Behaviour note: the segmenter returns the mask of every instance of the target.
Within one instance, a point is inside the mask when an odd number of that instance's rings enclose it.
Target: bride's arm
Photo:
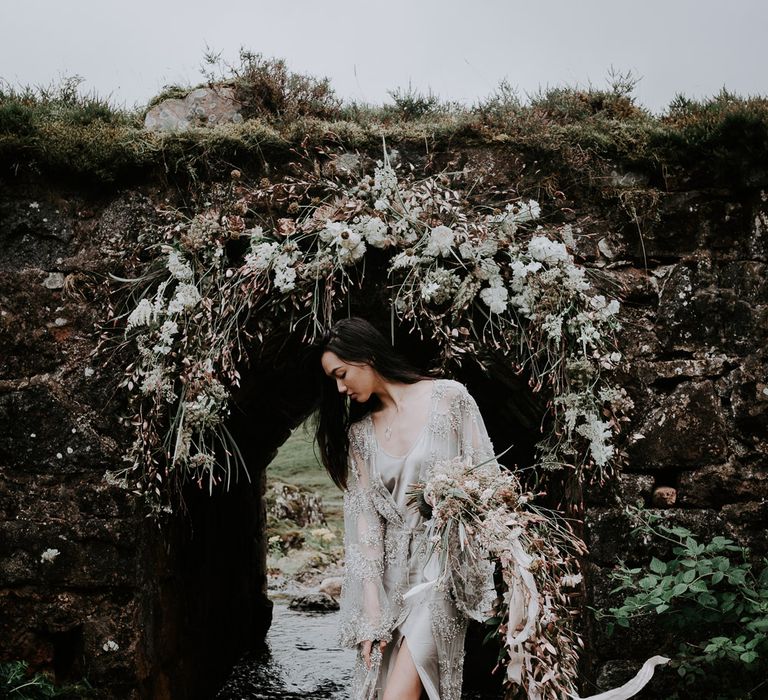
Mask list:
[[[348,487],[344,494],[345,548],[345,565],[340,604],[341,612],[340,635],[342,645],[353,647],[365,641],[382,640],[390,641],[392,616],[388,599],[383,586],[384,558],[383,523],[371,500],[369,471],[358,441],[350,431],[349,474]]]

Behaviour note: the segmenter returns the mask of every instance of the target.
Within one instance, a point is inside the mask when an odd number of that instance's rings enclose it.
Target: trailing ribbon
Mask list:
[[[573,700],[627,700],[643,689],[653,676],[656,666],[668,663],[671,659],[658,655],[647,660],[637,674],[626,683],[618,688],[584,698],[577,695],[572,695]]]

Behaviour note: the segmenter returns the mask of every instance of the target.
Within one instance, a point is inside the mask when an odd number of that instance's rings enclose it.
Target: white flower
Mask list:
[[[142,299],[137,306],[131,313],[128,318],[127,325],[127,329],[147,325],[149,325],[152,321],[154,313],[154,309],[152,303],[146,299]]]
[[[250,241],[251,251],[253,252],[261,243],[264,235],[264,231],[262,227],[257,225],[245,232],[250,236]]]
[[[576,432],[587,438],[590,442],[590,452],[595,462],[598,466],[604,466],[612,456],[614,451],[614,447],[605,441],[611,437],[610,424],[602,421],[594,414],[587,416],[587,422],[576,427]]]
[[[541,211],[539,203],[534,200],[530,200],[525,203],[522,202],[518,205],[519,209],[514,217],[518,223],[522,223],[533,220],[538,219]]]
[[[172,250],[168,257],[167,268],[174,278],[182,282],[189,282],[193,277],[193,271],[190,265],[180,256],[178,251]]]
[[[378,198],[374,203],[374,208],[378,211],[386,211],[389,206],[388,200],[383,198]]]
[[[498,264],[488,257],[484,259],[481,259],[475,272],[475,276],[482,281],[500,278],[500,268]]]
[[[382,220],[377,217],[366,217],[358,224],[357,229],[369,244],[377,248],[386,248],[390,241],[387,237],[387,226]]]
[[[42,554],[40,559],[42,563],[51,563],[60,555],[60,551],[55,548],[50,548],[45,550]]]
[[[432,302],[436,304],[440,304],[449,300],[455,293],[460,283],[459,278],[448,270],[438,267],[428,272],[421,285],[420,289],[423,300],[428,303]]]
[[[194,284],[182,283],[178,285],[174,297],[168,306],[168,314],[175,314],[187,309],[191,309],[201,301],[201,297],[197,288]]]
[[[586,280],[584,270],[574,265],[568,265],[565,270],[564,286],[570,291],[575,292],[584,291],[590,287],[590,283]]]
[[[295,288],[295,282],[297,274],[295,268],[288,266],[281,266],[275,270],[275,284],[280,291],[284,293],[291,291]]]
[[[171,378],[165,374],[163,367],[155,367],[145,373],[140,390],[144,395],[156,394],[169,403],[175,400],[176,396],[174,392]]]
[[[276,242],[263,242],[256,245],[252,245],[250,253],[245,258],[245,264],[249,270],[258,271],[263,271],[269,267],[277,253],[279,246]]]
[[[555,342],[559,342],[562,336],[562,328],[563,316],[557,315],[547,314],[542,325],[542,330],[544,330],[548,337]]]
[[[390,165],[381,163],[374,171],[374,183],[372,188],[373,192],[381,198],[387,198],[393,195],[397,189],[397,177],[395,172]]]
[[[108,641],[104,643],[103,647],[102,647],[104,651],[117,651],[119,648],[118,644],[112,640],[108,640]]]
[[[178,331],[178,324],[174,321],[169,319],[164,322],[160,329],[160,339],[163,343],[170,344],[173,342],[173,337]]]
[[[478,257],[478,253],[476,247],[470,241],[466,241],[461,243],[458,248],[460,257],[465,260],[474,260]]]
[[[564,244],[550,240],[543,236],[535,236],[528,242],[528,254],[535,260],[553,264],[558,261],[570,262],[571,258]]]
[[[480,290],[480,297],[485,304],[489,307],[490,311],[497,314],[503,313],[506,309],[509,295],[507,290],[500,278],[497,280],[492,280],[492,286]]]
[[[395,270],[414,266],[420,263],[422,259],[421,257],[414,254],[412,250],[407,250],[396,255],[392,260],[390,269]]]
[[[434,228],[430,231],[429,238],[424,254],[434,257],[438,255],[445,257],[449,256],[455,240],[455,234],[449,227],[441,225]]]
[[[602,295],[596,295],[590,299],[590,304],[593,308],[598,310],[604,308],[606,305],[606,298]]]

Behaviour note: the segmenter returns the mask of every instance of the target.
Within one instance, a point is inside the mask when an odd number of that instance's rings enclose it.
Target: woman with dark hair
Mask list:
[[[352,697],[368,700],[417,700],[425,694],[431,700],[460,700],[465,636],[469,617],[484,619],[494,602],[493,564],[479,561],[460,575],[461,585],[447,587],[420,585],[436,579],[436,556],[428,551],[422,512],[406,505],[409,486],[423,480],[427,466],[437,460],[466,457],[477,464],[489,461],[497,468],[491,443],[476,404],[463,385],[453,380],[431,378],[422,374],[401,357],[371,324],[357,317],[338,321],[319,344],[323,381],[316,436],[324,464],[335,483],[344,490],[345,542],[345,572],[341,598],[341,642],[358,650]]]

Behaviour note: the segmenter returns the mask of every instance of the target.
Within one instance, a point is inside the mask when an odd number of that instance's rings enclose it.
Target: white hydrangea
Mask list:
[[[489,308],[492,313],[501,314],[507,309],[507,304],[509,296],[508,291],[500,277],[491,280],[491,286],[485,288],[480,291],[480,298]]]
[[[446,257],[450,255],[455,241],[455,235],[452,229],[444,225],[440,225],[431,229],[425,252],[426,255],[433,257],[440,255]]]
[[[279,244],[274,242],[262,242],[251,246],[251,252],[245,258],[245,264],[250,270],[257,271],[262,271],[268,268],[272,263],[276,255],[279,248]]]
[[[385,248],[391,243],[387,235],[387,226],[382,220],[377,217],[364,217],[357,225],[357,230],[370,245],[377,248]]]
[[[127,329],[129,330],[136,327],[148,325],[152,322],[154,315],[154,308],[151,302],[146,299],[142,299],[134,310],[130,314],[127,321]]]
[[[560,315],[547,314],[542,325],[542,330],[546,333],[549,338],[555,342],[559,342],[562,337],[562,329],[563,317]]]
[[[586,279],[584,270],[574,265],[568,265],[565,269],[565,276],[563,282],[564,286],[570,291],[575,292],[579,292],[587,290],[590,286],[589,282]]]
[[[296,269],[290,266],[281,266],[276,268],[274,281],[276,286],[281,292],[286,293],[292,291],[295,287],[295,282],[297,274]]]
[[[167,268],[174,278],[182,282],[187,282],[193,279],[193,271],[191,267],[176,250],[172,250],[168,257]]]
[[[597,466],[605,466],[614,453],[614,447],[606,442],[611,436],[610,424],[605,422],[601,421],[597,415],[592,414],[587,417],[586,422],[576,427],[576,432],[588,439],[590,442],[590,453]]]
[[[520,202],[517,207],[517,210],[515,214],[515,218],[516,222],[521,223],[538,219],[540,217],[541,209],[539,203],[535,200],[531,199],[526,202]]]
[[[200,302],[202,298],[197,288],[194,284],[184,283],[180,283],[177,288],[174,297],[168,305],[168,314],[176,314],[194,307]]]
[[[552,264],[558,261],[568,262],[572,259],[564,244],[549,239],[544,236],[535,236],[528,242],[528,254],[535,260]]]

